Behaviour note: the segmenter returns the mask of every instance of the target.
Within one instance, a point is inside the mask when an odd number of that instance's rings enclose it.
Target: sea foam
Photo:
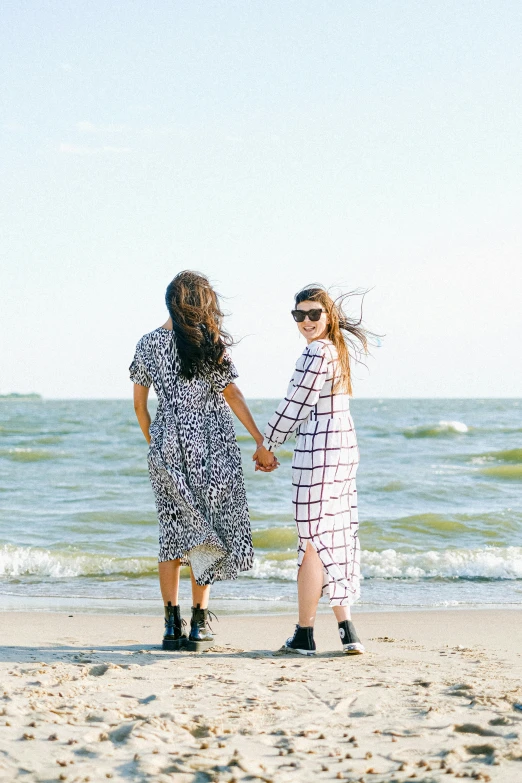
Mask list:
[[[25,576],[49,577],[58,579],[87,576],[130,575],[137,576],[155,572],[157,568],[157,561],[153,558],[120,558],[101,556],[89,553],[67,553],[29,547],[20,547],[7,545],[0,548],[0,577],[15,578]]]
[[[497,580],[510,579],[522,579],[522,547],[484,547],[473,549],[447,549],[443,551],[431,551],[411,553],[404,553],[391,549],[379,552],[364,551],[362,555],[362,565],[363,575],[368,578],[376,577],[402,579],[436,578],[487,579]]]
[[[473,549],[447,549],[443,551],[405,552],[389,549],[381,551],[363,550],[360,558],[363,578],[382,578],[394,580],[427,579],[475,579],[508,580],[522,579],[522,547],[484,547]],[[28,576],[59,579],[77,577],[134,576],[154,576],[157,571],[157,560],[148,557],[120,558],[101,556],[90,553],[73,553],[26,547],[5,546],[0,549],[0,577],[13,578]],[[256,556],[253,568],[241,576],[252,579],[292,581],[296,579],[296,558],[291,551],[276,557],[272,554]]]
[[[390,549],[379,551],[363,550],[361,557],[361,569],[363,578],[381,578],[395,580],[436,579],[466,579],[511,580],[522,579],[522,547],[486,547],[474,549],[447,549],[443,551],[433,551],[405,553]],[[293,580],[297,577],[295,561],[275,561],[257,557],[254,568],[245,575],[256,579],[272,579]]]

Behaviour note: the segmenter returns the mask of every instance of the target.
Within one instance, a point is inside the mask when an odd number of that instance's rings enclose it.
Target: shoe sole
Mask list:
[[[312,656],[316,655],[316,650],[306,650],[302,649],[283,646],[279,651],[289,654],[297,653],[306,656]]]
[[[164,639],[162,643],[162,649],[170,651],[177,650],[184,648],[186,645],[187,640],[185,636],[178,639],[172,640]]]
[[[214,646],[215,642],[214,640],[206,641],[197,641],[188,639],[186,642],[185,647],[186,650],[196,652],[207,650],[213,646]]]
[[[357,655],[365,653],[365,649],[363,645],[358,643],[352,643],[354,644],[344,645],[343,650],[344,654],[349,655]]]

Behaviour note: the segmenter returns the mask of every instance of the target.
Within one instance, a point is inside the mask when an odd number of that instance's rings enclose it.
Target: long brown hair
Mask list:
[[[189,379],[201,375],[213,367],[223,362],[226,348],[233,344],[233,339],[222,327],[224,315],[221,309],[218,295],[205,275],[187,270],[177,274],[167,287],[165,299],[168,311],[172,321],[178,355],[180,362],[180,374]]]
[[[365,292],[357,291],[349,292],[333,299],[325,288],[319,285],[309,285],[295,295],[295,305],[307,300],[320,303],[328,315],[328,323],[326,335],[336,347],[338,356],[338,363],[333,388],[334,392],[344,392],[352,395],[350,348],[353,358],[357,361],[364,355],[368,353],[368,344],[370,339],[377,336],[362,326],[362,305],[359,319],[352,318],[345,313],[343,308],[346,302],[351,296],[360,295],[364,298]]]

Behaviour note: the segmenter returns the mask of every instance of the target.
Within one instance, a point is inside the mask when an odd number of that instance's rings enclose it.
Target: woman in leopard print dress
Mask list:
[[[235,579],[239,573],[252,568],[253,556],[250,524],[239,449],[230,412],[231,408],[261,448],[255,459],[267,470],[277,466],[277,460],[262,446],[263,436],[258,429],[240,391],[234,382],[237,372],[226,350],[232,341],[222,328],[222,315],[216,293],[205,276],[191,272],[182,272],[167,286],[166,301],[170,317],[165,324],[139,339],[130,369],[136,414],[143,433],[150,446],[148,454],[149,474],[155,497],[159,523],[159,578],[165,609],[164,649],[178,649],[183,644],[194,650],[211,641],[207,611],[210,585],[216,580]],[[191,627],[188,643],[183,635],[178,599],[179,576],[181,564],[191,565],[193,604]],[[158,397],[157,413],[152,424],[147,407],[148,392],[152,384]]]

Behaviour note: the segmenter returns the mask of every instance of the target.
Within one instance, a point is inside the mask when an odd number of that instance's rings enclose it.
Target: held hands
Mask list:
[[[273,453],[269,451],[261,444],[258,447],[252,458],[256,462],[255,471],[270,472],[276,469],[280,464]]]

